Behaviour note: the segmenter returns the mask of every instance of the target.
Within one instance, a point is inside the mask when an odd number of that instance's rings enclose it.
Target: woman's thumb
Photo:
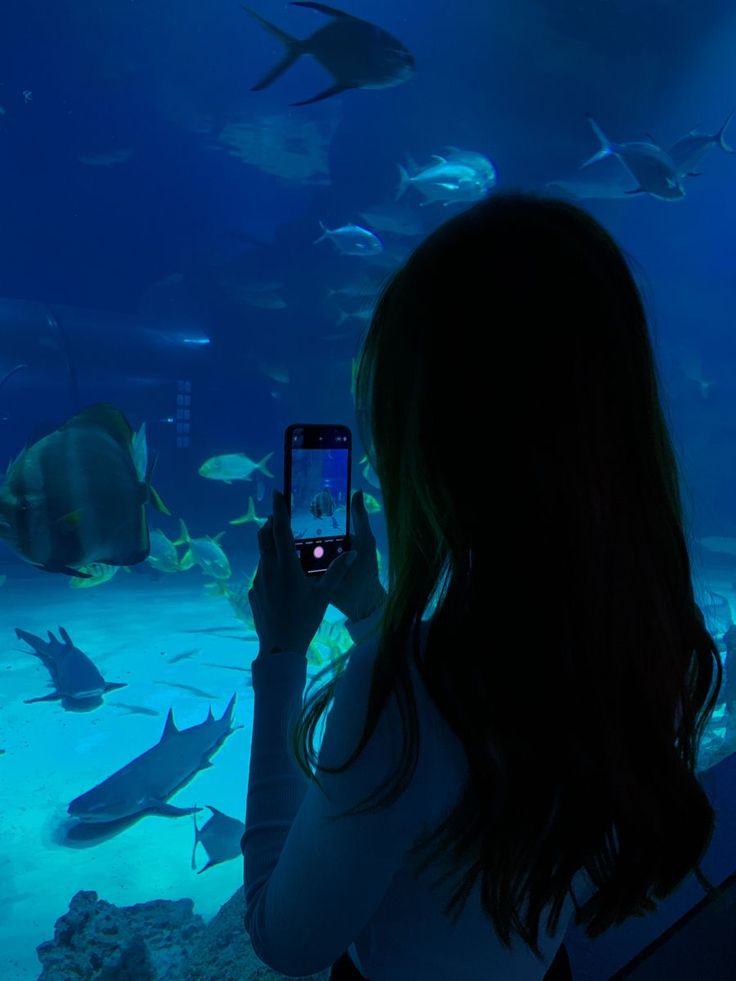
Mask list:
[[[341,584],[357,557],[357,551],[352,550],[345,553],[332,562],[323,576],[320,586],[328,595]]]

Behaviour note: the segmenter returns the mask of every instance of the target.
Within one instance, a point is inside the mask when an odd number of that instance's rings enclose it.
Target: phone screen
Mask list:
[[[285,436],[285,495],[290,508],[292,533],[303,568],[310,574],[324,572],[333,560],[347,548],[349,530],[351,455],[351,434],[349,428],[341,425],[295,424],[287,428]]]

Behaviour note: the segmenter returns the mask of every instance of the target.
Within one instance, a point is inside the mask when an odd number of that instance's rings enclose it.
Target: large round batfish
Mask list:
[[[310,54],[335,78],[334,84],[311,98],[291,104],[297,106],[317,102],[350,89],[360,88],[377,89],[399,85],[411,78],[415,71],[415,58],[399,40],[375,24],[358,18],[338,9],[316,2],[294,2],[290,5],[312,9],[331,17],[331,22],[305,39],[295,38],[265,19],[244,4],[242,8],[286,45],[287,51],[283,59],[253,87],[252,91],[259,91],[269,86],[279,77],[303,54]]]
[[[136,438],[124,414],[111,404],[99,403],[85,409],[71,418],[58,429],[26,448],[10,466],[0,490],[0,536],[24,558],[45,571],[85,577],[84,567],[97,562],[112,566],[134,565],[145,560],[151,549],[144,505],[148,500],[162,513],[169,513],[150,482],[150,473],[140,472],[142,432]]]

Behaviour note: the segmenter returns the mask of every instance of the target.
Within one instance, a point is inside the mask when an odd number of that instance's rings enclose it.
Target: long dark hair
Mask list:
[[[553,934],[575,873],[584,866],[597,891],[575,911],[591,938],[629,917],[653,910],[697,866],[711,838],[715,815],[695,773],[698,745],[720,689],[722,670],[718,651],[694,598],[683,521],[677,464],[662,409],[644,306],[632,273],[612,237],[586,212],[567,202],[525,194],[500,194],[449,220],[421,244],[383,290],[365,341],[357,374],[355,403],[382,487],[389,545],[388,599],[361,741],[337,773],[352,764],[368,742],[391,692],[398,697],[405,733],[402,765],[358,810],[375,811],[395,800],[410,781],[418,757],[418,719],[409,670],[412,657],[435,704],[465,748],[470,776],[455,809],[412,852],[419,872],[444,856],[445,878],[455,875],[457,884],[444,912],[457,918],[479,876],[483,907],[506,947],[516,932],[537,955],[540,917],[549,904],[548,929]],[[335,678],[306,702],[293,735],[293,752],[304,772],[312,777],[315,729],[332,698]],[[434,608],[424,654],[419,645],[419,622]]]

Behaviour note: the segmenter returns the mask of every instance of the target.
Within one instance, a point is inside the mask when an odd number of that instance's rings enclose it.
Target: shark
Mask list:
[[[16,636],[30,645],[32,652],[40,659],[49,671],[54,690],[47,695],[25,700],[26,704],[37,702],[61,700],[63,707],[67,709],[94,708],[102,704],[102,696],[107,692],[126,687],[125,683],[106,682],[98,669],[88,656],[74,645],[69,634],[63,627],[59,627],[60,641],[48,630],[48,643],[40,637],[15,627]]]
[[[194,814],[200,807],[181,808],[168,803],[168,798],[185,785],[201,770],[212,767],[211,757],[231,733],[242,726],[232,726],[232,719],[236,696],[234,692],[220,720],[214,718],[211,706],[205,721],[182,730],[176,726],[172,708],[169,709],[162,735],[157,743],[90,790],[72,800],[68,806],[68,815],[84,823],[107,823],[150,813],[171,816]]]

